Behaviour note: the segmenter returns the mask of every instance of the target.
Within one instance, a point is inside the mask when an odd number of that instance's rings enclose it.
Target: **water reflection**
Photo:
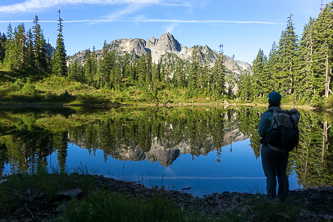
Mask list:
[[[265,109],[242,108],[232,109],[222,109],[215,107],[201,107],[191,108],[187,107],[169,108],[134,108],[129,107],[96,112],[54,111],[41,111],[37,112],[23,111],[2,111],[0,115],[0,173],[23,171],[29,171],[39,165],[57,165],[61,171],[81,163],[96,170],[101,174],[132,180],[149,185],[156,185],[179,189],[185,187],[191,187],[191,192],[197,195],[213,192],[232,191],[249,191],[245,189],[264,189],[265,178],[261,169],[259,137],[257,133],[260,116]],[[301,111],[300,130],[300,146],[290,154],[288,172],[291,183],[290,188],[332,185],[333,169],[331,114],[321,112]]]

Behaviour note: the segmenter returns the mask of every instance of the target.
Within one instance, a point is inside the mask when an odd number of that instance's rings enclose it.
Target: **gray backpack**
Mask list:
[[[300,118],[300,113],[295,109],[289,110],[283,110],[277,107],[273,112],[272,123],[271,121],[272,130],[266,136],[266,142],[271,145],[289,151],[291,151],[298,145],[299,137],[298,123]]]

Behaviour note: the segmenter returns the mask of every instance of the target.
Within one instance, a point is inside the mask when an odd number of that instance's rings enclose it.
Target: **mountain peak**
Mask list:
[[[179,43],[174,37],[171,33],[168,32],[162,35],[161,36],[158,42],[159,48],[159,49],[164,51],[179,52],[181,51],[181,47]]]

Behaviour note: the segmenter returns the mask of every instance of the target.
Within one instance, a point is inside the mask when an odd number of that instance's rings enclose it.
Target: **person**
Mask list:
[[[262,165],[266,179],[266,188],[267,192],[266,199],[271,200],[276,198],[276,176],[278,179],[278,185],[279,183],[278,192],[278,196],[281,201],[285,201],[288,196],[289,188],[289,184],[288,177],[286,173],[288,161],[289,153],[287,150],[278,148],[268,144],[265,141],[265,137],[272,129],[271,122],[274,109],[280,109],[281,99],[281,94],[277,92],[273,92],[268,95],[268,101],[269,105],[268,110],[263,113],[260,120],[258,133],[262,137],[261,144],[262,142],[261,153]]]

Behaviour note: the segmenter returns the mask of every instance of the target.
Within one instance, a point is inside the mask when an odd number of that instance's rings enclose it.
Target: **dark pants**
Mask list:
[[[274,199],[276,196],[276,178],[277,176],[279,185],[278,192],[278,196],[282,201],[286,199],[288,195],[289,185],[288,177],[286,173],[287,166],[288,162],[289,153],[287,152],[282,153],[274,151],[267,145],[262,145],[261,154],[262,164],[265,175],[267,177],[266,184],[267,195],[266,199]]]

